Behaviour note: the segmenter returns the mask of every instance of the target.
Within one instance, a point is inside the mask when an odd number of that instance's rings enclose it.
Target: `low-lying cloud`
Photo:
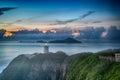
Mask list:
[[[41,31],[40,31],[37,29],[31,31],[27,30],[22,30],[15,32],[11,32],[13,35],[9,37],[5,38],[7,39],[10,40],[8,39],[15,40],[39,40],[43,39],[47,40],[56,39],[64,39],[70,37],[74,37],[81,40],[83,39],[84,40],[120,40],[120,36],[119,38],[120,33],[120,29],[117,28],[117,26],[112,26],[107,29],[103,27],[99,27],[97,28],[91,27],[80,30],[77,30],[73,32],[74,31],[68,28],[66,30],[65,28],[61,29],[56,29],[55,32],[49,30],[45,33]],[[1,37],[3,37],[3,34],[1,33]],[[1,32],[3,31],[4,30],[0,31]]]

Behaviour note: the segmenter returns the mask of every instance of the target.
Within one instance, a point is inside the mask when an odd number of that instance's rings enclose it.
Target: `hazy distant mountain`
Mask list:
[[[107,53],[120,53],[120,49],[115,49],[117,50],[110,50],[99,52],[99,54],[85,53],[76,54],[71,56],[67,56],[64,52],[51,53],[43,54],[24,54],[17,57],[11,62],[8,66],[0,75],[0,80],[120,80],[120,63],[118,62],[113,62],[106,59],[100,59],[99,56],[100,53],[104,54]]]

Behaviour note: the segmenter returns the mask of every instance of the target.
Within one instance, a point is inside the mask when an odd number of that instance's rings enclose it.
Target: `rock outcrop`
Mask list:
[[[68,56],[64,53],[62,52],[58,52],[56,53],[40,54],[24,54],[19,56],[14,59],[2,73],[0,80],[62,80],[60,79],[64,78],[65,74],[66,64],[62,64],[64,63],[64,59]]]

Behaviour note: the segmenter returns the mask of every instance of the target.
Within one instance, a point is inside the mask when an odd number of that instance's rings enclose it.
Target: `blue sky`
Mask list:
[[[59,28],[67,26],[68,27],[88,27],[90,26],[97,27],[101,26],[106,27],[113,25],[115,25],[119,26],[120,11],[119,4],[120,3],[119,0],[0,0],[0,8],[9,7],[16,8],[16,9],[3,12],[5,14],[0,15],[0,26],[1,28],[10,29],[12,30],[13,29],[25,28],[30,29],[37,28],[42,29],[55,28]],[[92,11],[94,13],[88,13]],[[7,24],[10,23],[11,23],[11,25]],[[97,21],[96,22],[96,23],[93,22]],[[74,21],[69,21],[72,20]],[[85,24],[88,23],[90,24]],[[61,23],[62,21],[62,25]],[[81,18],[82,17],[84,18]],[[68,23],[65,23],[66,22]],[[97,23],[98,22],[100,23]]]

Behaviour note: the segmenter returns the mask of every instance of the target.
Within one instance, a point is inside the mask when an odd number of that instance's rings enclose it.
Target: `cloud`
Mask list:
[[[0,30],[0,40],[3,39],[4,35],[6,31],[7,30],[1,29]]]
[[[81,20],[94,13],[96,11],[88,11],[88,12],[79,17],[74,19],[70,19],[65,21],[56,20],[55,23],[56,24],[49,24],[52,25],[56,25],[60,24],[58,25],[70,23],[78,20]]]
[[[120,30],[116,27],[118,26],[111,26],[108,30],[106,36],[103,38],[110,40],[120,40]]]
[[[9,11],[17,8],[13,7],[2,7],[4,8],[0,8],[0,15],[3,15],[5,11]]]
[[[101,23],[103,21],[95,21],[92,23]]]
[[[11,26],[9,25],[14,25],[15,23],[19,23],[24,21],[21,19],[19,19],[13,22],[5,23],[4,22],[0,22],[0,25],[4,25],[1,27]]]
[[[14,23],[18,23],[23,21],[20,19],[13,22],[9,23],[6,23],[9,25],[13,25]]]
[[[29,30],[25,29],[13,32],[15,31],[12,32],[11,30],[12,36],[6,37],[3,39],[12,40],[42,40],[46,39],[44,40],[58,39],[64,39],[68,37],[72,37],[72,31],[71,30],[67,30],[65,27],[63,31],[63,29],[51,30],[53,29],[46,31],[44,34],[44,31],[40,31],[39,29]]]
[[[3,39],[3,37],[5,41],[5,39],[10,40],[42,40],[47,39],[45,40],[60,39],[64,39],[68,37],[75,37],[76,39],[91,40],[116,40],[120,41],[120,36],[119,38],[120,33],[120,29],[117,28],[117,26],[111,26],[113,27],[109,27],[107,30],[105,27],[96,27],[98,28],[90,27],[88,28],[87,26],[86,28],[79,30],[79,29],[74,31],[69,28],[66,28],[66,27],[54,30],[49,30],[45,33],[43,33],[43,31],[38,30],[40,29],[29,30],[23,29],[25,30],[20,30],[15,32],[11,32],[13,35],[9,37],[7,37],[7,38],[3,36],[5,32],[5,30],[0,30],[0,39]]]
[[[90,11],[80,17],[80,19],[82,19],[94,13],[96,11]]]
[[[99,39],[97,40],[101,39],[101,36],[104,31],[105,33],[105,28],[103,27],[93,28],[95,27],[90,27],[83,30],[80,30],[80,36],[78,36],[78,39],[89,39],[87,40],[92,39]]]

